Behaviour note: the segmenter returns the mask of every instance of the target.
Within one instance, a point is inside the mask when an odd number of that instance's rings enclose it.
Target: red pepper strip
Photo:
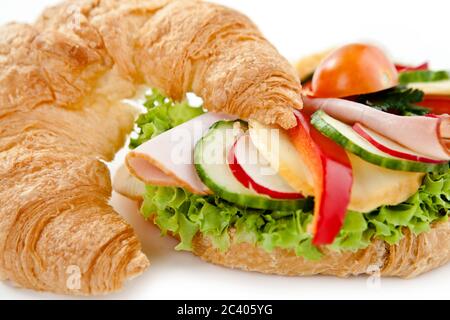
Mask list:
[[[427,70],[429,69],[429,65],[428,62],[427,62],[417,66],[409,66],[398,64],[395,65],[396,68],[398,72],[418,71],[423,70]]]
[[[313,230],[314,235],[313,242],[316,245],[331,244],[342,228],[350,199],[351,189],[353,181],[352,168],[348,157],[344,149],[333,141],[324,136],[312,126],[310,124],[310,116],[295,110],[297,121],[297,126],[288,131],[291,140],[312,173],[315,181],[315,200]]]
[[[450,96],[438,96],[428,95],[430,96],[425,96],[423,101],[417,104],[424,107],[429,108],[432,114],[440,115],[441,114],[450,114]]]

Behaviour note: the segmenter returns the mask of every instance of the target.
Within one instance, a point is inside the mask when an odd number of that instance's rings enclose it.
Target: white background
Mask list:
[[[369,1],[347,0],[332,1],[316,0],[301,1],[287,0],[222,0],[214,2],[224,3],[245,13],[255,21],[269,40],[288,58],[293,61],[301,56],[333,46],[352,41],[372,41],[386,49],[395,59],[403,62],[418,63],[429,60],[433,67],[450,69],[449,16],[449,2],[445,0],[402,1],[384,0]],[[152,265],[145,274],[128,283],[123,291],[102,298],[127,299],[131,298],[158,299],[396,299],[450,299],[450,265],[411,280],[383,279],[377,285],[364,277],[345,279],[321,276],[297,278],[264,275],[227,269],[205,263],[188,253],[174,251],[175,241],[168,238],[160,238],[158,231],[139,217],[135,204],[114,194],[113,203],[118,211],[122,213],[135,228]],[[54,0],[15,0],[0,2],[0,25],[10,21],[32,22],[45,6],[59,2]],[[14,288],[10,284],[0,283],[0,299],[69,298],[55,295]],[[123,152],[116,159],[117,164],[123,156]]]

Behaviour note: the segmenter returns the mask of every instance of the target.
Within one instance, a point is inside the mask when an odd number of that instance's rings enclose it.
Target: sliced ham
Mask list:
[[[192,192],[198,194],[208,194],[212,192],[202,183],[196,172],[193,159],[193,151],[196,144],[213,124],[221,120],[231,120],[236,118],[225,114],[208,112],[168,131],[144,143],[134,150],[129,153],[126,158],[126,164],[131,174],[148,185],[175,186],[183,187]]]
[[[177,184],[178,180],[174,177],[169,174],[167,174],[161,169],[159,169],[159,165],[155,163],[151,157],[147,158],[146,159],[146,155],[133,153],[133,156],[127,157],[126,162],[128,169],[132,175],[139,179],[147,184],[158,186],[173,186]]]
[[[450,156],[449,149],[440,137],[441,127],[441,123],[444,122],[443,127],[450,121],[450,117],[444,116],[439,118],[422,116],[400,116],[387,113],[356,102],[340,99],[333,98],[325,99],[319,98],[303,97],[304,107],[308,110],[316,110],[321,109],[331,116],[348,124],[360,123],[390,139],[412,150],[435,159],[444,160],[450,160]]]

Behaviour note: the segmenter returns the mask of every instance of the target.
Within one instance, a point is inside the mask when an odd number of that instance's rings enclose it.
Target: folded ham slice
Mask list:
[[[450,120],[449,116],[436,117],[416,116],[400,116],[384,112],[356,102],[342,99],[330,98],[329,99],[305,97],[303,98],[305,110],[316,110],[321,109],[331,116],[348,124],[360,123],[386,137],[412,150],[427,156],[440,160],[450,160],[450,155],[449,150],[441,136],[441,123],[443,128]]]
[[[221,120],[231,120],[236,118],[225,114],[208,112],[168,131],[144,143],[134,150],[129,153],[126,158],[126,164],[131,174],[146,184],[164,186],[172,186],[183,187],[192,192],[198,194],[208,194],[212,192],[202,183],[196,172],[193,159],[193,151],[196,144],[213,124]]]

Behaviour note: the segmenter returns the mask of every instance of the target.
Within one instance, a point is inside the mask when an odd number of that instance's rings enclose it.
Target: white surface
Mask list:
[[[390,0],[366,1],[351,0],[331,1],[318,0],[310,1],[278,0],[267,1],[245,0],[224,0],[218,1],[240,10],[250,16],[260,27],[265,34],[285,56],[292,60],[305,54],[350,41],[371,40],[387,48],[395,58],[416,64],[429,59],[433,67],[450,69],[450,47],[447,40],[449,31],[448,22],[449,2],[440,0],[414,1],[394,1]],[[364,277],[347,279],[320,276],[297,278],[271,276],[226,269],[205,263],[188,253],[174,251],[175,241],[168,238],[160,238],[159,231],[141,219],[134,204],[114,194],[113,201],[115,206],[135,227],[152,264],[145,274],[127,284],[123,291],[103,298],[127,299],[132,298],[159,299],[359,299],[450,299],[450,265],[411,280],[383,279],[378,285]],[[33,21],[45,6],[59,2],[54,0],[16,0],[0,2],[0,24],[13,20],[27,22]],[[59,296],[15,288],[5,283],[0,283],[0,299],[19,299],[68,298]]]

